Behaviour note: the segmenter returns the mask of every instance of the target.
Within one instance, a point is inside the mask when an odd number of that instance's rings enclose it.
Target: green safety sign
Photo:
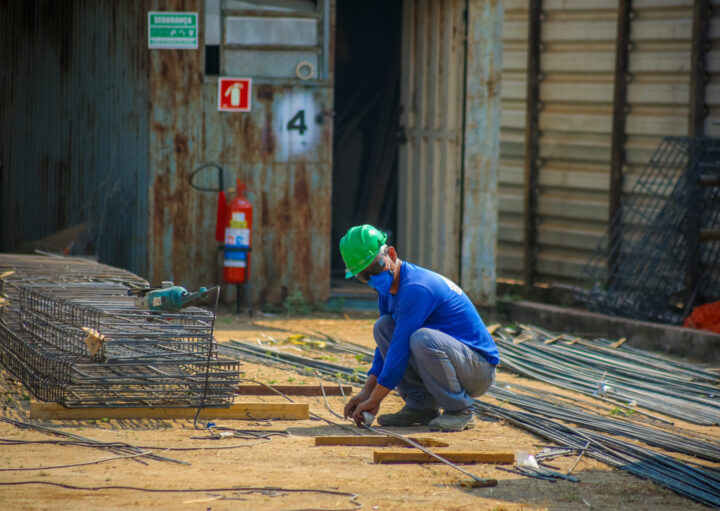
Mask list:
[[[148,47],[151,49],[198,49],[198,12],[148,12]]]

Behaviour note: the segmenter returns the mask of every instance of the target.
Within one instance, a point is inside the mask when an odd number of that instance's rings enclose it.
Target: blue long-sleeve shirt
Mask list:
[[[448,279],[431,271],[404,261],[400,269],[400,280],[397,294],[388,296],[378,295],[378,304],[380,315],[390,314],[395,322],[394,332],[385,360],[377,347],[374,356],[372,366],[368,373],[376,375],[378,383],[390,389],[394,389],[402,378],[407,366],[410,354],[409,339],[412,333],[422,327],[438,330],[465,344],[485,357],[491,365],[496,365],[500,362],[497,347],[474,306],[461,288]]]

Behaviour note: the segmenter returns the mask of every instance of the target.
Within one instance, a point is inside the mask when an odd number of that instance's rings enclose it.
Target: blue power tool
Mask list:
[[[136,306],[148,309],[152,311],[159,311],[178,312],[183,308],[191,305],[203,299],[213,292],[218,290],[218,286],[210,288],[202,287],[196,292],[192,293],[187,291],[184,287],[179,286],[175,286],[173,282],[163,282],[163,286],[159,288],[135,289],[129,291],[129,294],[135,296],[135,302]]]

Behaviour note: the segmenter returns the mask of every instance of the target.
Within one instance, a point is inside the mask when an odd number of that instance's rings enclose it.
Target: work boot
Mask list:
[[[433,419],[439,416],[439,410],[423,410],[410,408],[406,405],[399,411],[395,413],[380,415],[377,419],[379,424],[383,426],[395,426],[397,427],[418,425],[426,425]]]
[[[431,431],[445,431],[458,432],[475,427],[475,422],[471,408],[467,408],[463,410],[452,412],[444,411],[442,415],[430,421],[429,424]]]

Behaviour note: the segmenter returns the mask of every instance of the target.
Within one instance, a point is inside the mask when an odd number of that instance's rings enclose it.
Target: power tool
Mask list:
[[[169,281],[164,281],[161,288],[134,289],[129,291],[129,295],[135,296],[135,305],[139,307],[146,308],[152,311],[161,311],[176,312],[201,300],[213,292],[219,290],[218,285],[211,288],[202,287],[196,292],[192,293],[187,291],[184,287],[174,285],[174,283]]]

